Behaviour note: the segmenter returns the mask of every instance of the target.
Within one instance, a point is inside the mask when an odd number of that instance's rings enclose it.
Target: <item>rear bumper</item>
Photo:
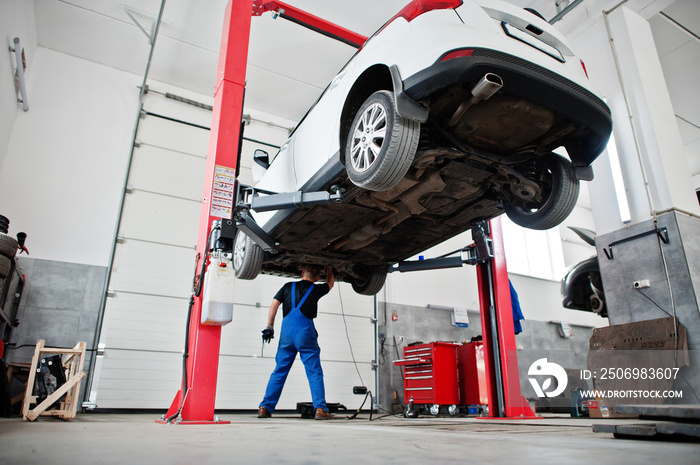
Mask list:
[[[527,99],[568,117],[584,130],[569,136],[562,145],[566,147],[575,166],[589,166],[605,148],[612,129],[612,122],[610,110],[603,100],[584,87],[550,70],[517,57],[493,50],[476,48],[470,56],[456,58],[445,61],[438,61],[429,67],[407,78],[404,82],[404,90],[407,96],[414,100],[419,101],[457,84],[470,82],[474,83],[488,72],[497,74],[504,80],[502,91]]]

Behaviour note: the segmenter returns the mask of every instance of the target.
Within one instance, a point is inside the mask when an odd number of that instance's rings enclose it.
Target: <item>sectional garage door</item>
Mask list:
[[[180,386],[186,317],[194,269],[195,253],[209,130],[153,116],[144,116],[140,123],[118,233],[100,340],[101,349],[94,371],[90,399],[98,409],[133,409],[168,408]],[[265,327],[270,300],[286,279],[262,275],[255,281],[236,281],[234,321],[222,330],[216,409],[255,409],[261,400],[268,377],[273,368],[276,342],[261,348],[261,330]],[[352,395],[352,387],[363,382],[374,390],[374,372],[371,365],[374,355],[373,298],[356,295],[349,286],[341,283],[322,300],[317,321],[328,400],[352,407],[361,400]],[[294,409],[297,402],[311,400],[302,364],[298,359],[288,380],[278,409]],[[244,144],[242,178],[248,181],[253,150],[262,146],[247,140]],[[353,363],[348,336],[352,345],[359,372]]]

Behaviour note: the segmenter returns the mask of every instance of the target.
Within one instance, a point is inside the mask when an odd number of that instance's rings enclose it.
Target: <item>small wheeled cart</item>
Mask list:
[[[403,359],[395,361],[395,365],[403,367],[404,389],[404,398],[406,403],[405,416],[410,417],[416,417],[421,413],[430,414],[436,416],[442,412],[454,415],[459,413],[460,396],[459,391],[457,361],[457,349],[460,344],[444,342],[431,342],[423,344],[412,345],[404,348]]]
[[[405,346],[402,360],[398,360],[393,363],[403,368],[405,409],[403,414],[407,417],[418,417],[421,413],[436,416],[443,413],[452,416],[459,414],[477,414],[486,412],[485,377],[483,366],[483,347],[481,341],[464,344],[449,342],[431,342]]]

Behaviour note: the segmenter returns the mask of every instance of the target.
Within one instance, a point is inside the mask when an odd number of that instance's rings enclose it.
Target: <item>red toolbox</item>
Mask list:
[[[430,405],[455,406],[460,403],[460,398],[458,378],[457,351],[461,344],[441,342],[432,342],[404,347],[402,360],[397,360],[393,364],[403,367],[404,385],[404,398],[407,405],[412,398],[414,405]]]
[[[479,341],[475,341],[461,345],[457,349],[457,355],[459,370],[460,404],[465,405],[488,405],[487,383],[486,379],[483,342]]]

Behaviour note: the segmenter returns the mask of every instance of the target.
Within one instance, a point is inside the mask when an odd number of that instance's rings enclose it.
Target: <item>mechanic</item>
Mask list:
[[[307,264],[302,267],[302,281],[286,283],[275,296],[269,308],[268,324],[263,333],[263,342],[269,342],[274,336],[274,322],[279,306],[283,303],[283,317],[279,342],[276,358],[276,366],[269,379],[264,398],[259,407],[258,418],[269,418],[274,411],[280,397],[287,376],[298,352],[304,365],[310,387],[316,420],[334,419],[336,417],[329,413],[325,398],[325,390],[320,359],[320,348],[317,341],[318,336],[313,320],[317,315],[317,304],[319,299],[328,293],[334,284],[334,275],[330,266],[326,270],[326,282],[322,284],[315,284],[320,278],[321,266]]]

